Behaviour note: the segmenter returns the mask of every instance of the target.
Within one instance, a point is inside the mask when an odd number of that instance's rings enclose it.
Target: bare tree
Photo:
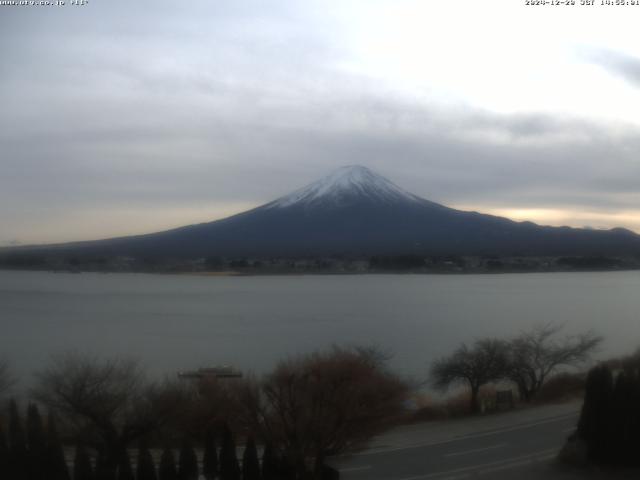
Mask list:
[[[318,478],[324,466],[325,456],[346,452],[370,438],[402,410],[408,389],[404,382],[381,366],[382,355],[374,350],[335,347],[331,350],[307,355],[281,362],[272,373],[260,381],[248,382],[242,392],[241,401],[245,408],[245,421],[268,444],[280,449],[301,478]]]
[[[451,355],[435,361],[432,365],[430,371],[430,379],[433,386],[439,389],[444,390],[457,383],[466,384],[470,390],[470,410],[476,413],[479,409],[478,396],[480,388],[486,384],[500,379],[505,376],[507,361],[507,350],[505,341],[487,338],[475,341],[470,348],[464,343]]]
[[[127,359],[100,359],[74,351],[54,357],[51,366],[38,374],[38,382],[33,392],[33,396],[60,414],[79,431],[94,439],[95,445],[101,452],[108,475],[112,477],[121,454],[130,442],[155,430],[168,420],[180,403],[180,390],[171,386],[147,382],[138,362]]]
[[[8,361],[4,359],[0,359],[0,396],[8,392],[15,383],[15,380],[10,370],[10,366]]]
[[[602,337],[590,331],[576,336],[567,336],[563,338],[557,338],[563,326],[551,323],[546,323],[521,334],[509,343],[509,359],[507,373],[507,377],[516,384],[522,401],[531,401],[536,395],[548,377],[562,366],[577,366],[587,361],[603,340]]]

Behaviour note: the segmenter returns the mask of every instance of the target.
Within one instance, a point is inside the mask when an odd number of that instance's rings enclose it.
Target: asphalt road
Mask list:
[[[431,435],[428,423],[423,426],[422,436],[420,430],[412,431],[412,443],[378,447],[334,462],[341,472],[341,478],[347,480],[449,480],[457,478],[528,478],[526,474],[520,475],[516,473],[549,464],[550,459],[554,458],[570,433],[574,430],[578,416],[577,409],[557,415],[533,419],[511,415],[508,422],[500,421],[496,428],[491,428],[491,421],[475,425],[477,429],[452,438],[446,438],[441,435]],[[424,442],[416,441],[421,435]]]

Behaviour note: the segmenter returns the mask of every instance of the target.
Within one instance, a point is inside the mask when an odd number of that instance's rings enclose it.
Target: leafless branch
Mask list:
[[[602,337],[592,332],[588,332],[574,336],[568,336],[558,339],[558,335],[563,329],[562,325],[547,323],[535,327],[512,340],[509,349],[509,363],[508,376],[518,387],[521,397],[525,400],[530,400],[535,396],[549,376],[563,366],[577,366],[588,360],[602,342]]]
[[[444,390],[456,383],[462,383],[468,386],[471,392],[470,409],[475,412],[478,408],[478,394],[481,386],[504,377],[507,361],[507,349],[504,341],[488,338],[478,340],[470,347],[463,343],[452,355],[435,361],[432,365],[430,371],[430,380],[432,385],[440,390]]]
[[[262,380],[247,387],[244,392],[245,417],[251,422],[251,427],[272,445],[282,447],[294,468],[301,469],[310,461],[321,465],[325,456],[345,452],[371,437],[392,417],[400,412],[407,392],[405,383],[387,371],[383,364],[384,354],[369,348],[334,348],[327,351],[288,359],[280,363],[274,371]]]
[[[14,385],[17,382],[11,373],[10,366],[9,362],[5,359],[0,359],[0,396],[8,392]]]

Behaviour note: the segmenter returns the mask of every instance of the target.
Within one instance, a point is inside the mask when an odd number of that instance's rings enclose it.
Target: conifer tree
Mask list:
[[[203,462],[203,474],[206,480],[211,480],[215,479],[218,473],[218,456],[215,435],[212,428],[209,428],[205,435],[205,440]]]
[[[165,448],[161,455],[159,469],[159,480],[178,480],[178,473],[176,468],[174,455],[172,450],[169,448]]]
[[[320,466],[321,475],[320,478],[323,480],[339,480],[340,478],[340,474],[338,470],[325,464],[324,464]]]
[[[9,471],[9,449],[4,432],[4,431],[0,422],[0,478],[3,478],[8,475]]]
[[[634,405],[633,416],[630,423],[631,427],[633,441],[629,446],[630,450],[635,447],[635,452],[628,452],[632,459],[631,465],[635,467],[640,467],[640,454],[639,456],[637,447],[638,443],[638,439],[640,436],[640,368],[636,368],[632,381],[633,385],[633,391],[632,404]]]
[[[107,457],[104,452],[104,447],[98,449],[98,454],[96,459],[95,472],[95,480],[115,480],[116,476],[116,473],[113,469],[111,463],[107,461]]]
[[[598,462],[606,461],[609,452],[608,443],[609,424],[611,415],[611,405],[613,389],[613,377],[611,371],[607,366],[603,365],[591,369],[588,374],[585,387],[585,397],[578,425],[578,435],[587,443],[587,455],[589,459]]]
[[[121,452],[120,460],[118,465],[118,469],[117,480],[135,480],[134,474],[131,465],[130,457],[126,448]]]
[[[157,480],[156,470],[154,461],[146,442],[142,441],[139,446],[136,476],[137,480]]]
[[[28,453],[28,467],[30,480],[46,480],[48,477],[48,455],[46,438],[42,420],[38,409],[35,404],[29,404],[27,411],[27,422],[26,422]]]
[[[248,437],[243,455],[242,470],[242,480],[260,480],[260,466],[256,446],[253,437]]]
[[[220,480],[240,480],[240,469],[237,457],[234,438],[232,433],[228,425],[225,425],[223,429],[223,435],[220,456]]]
[[[88,453],[82,446],[78,445],[75,452],[73,474],[73,480],[94,480],[94,474],[90,458]]]
[[[612,397],[612,402],[609,438],[609,458],[613,464],[627,466],[633,466],[636,461],[636,457],[638,453],[638,441],[636,437],[635,424],[639,408],[637,403],[635,374],[631,371],[623,371],[617,377]]]
[[[280,456],[278,464],[278,479],[283,480],[295,480],[295,470],[289,458],[286,454]]]
[[[264,448],[263,452],[262,461],[262,480],[278,480],[279,476],[279,462],[275,451],[271,445],[267,443]]]
[[[179,457],[178,474],[180,480],[198,480],[198,460],[195,452],[190,442],[185,438],[181,448]]]
[[[70,477],[63,447],[58,434],[55,418],[52,412],[49,412],[47,423],[47,433],[46,446],[47,452],[46,456],[47,480],[70,480]]]
[[[25,436],[17,404],[13,398],[10,402],[9,413],[10,417],[9,422],[9,473],[8,478],[15,480],[25,480],[27,476],[28,455]]]

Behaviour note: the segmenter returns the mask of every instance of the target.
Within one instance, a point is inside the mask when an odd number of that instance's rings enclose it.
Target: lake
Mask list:
[[[430,360],[449,353],[460,343],[484,336],[511,336],[540,322],[555,321],[564,323],[568,334],[592,329],[606,337],[599,356],[631,352],[640,346],[640,272],[475,275],[349,275],[224,277],[180,275],[20,272],[0,271],[0,355],[8,358],[25,385],[33,372],[46,366],[49,355],[73,348],[102,355],[126,355],[140,358],[152,374],[173,373],[179,370],[229,363],[245,371],[265,372],[283,357],[336,344],[376,344],[395,353],[391,364],[397,372],[424,380]]]

